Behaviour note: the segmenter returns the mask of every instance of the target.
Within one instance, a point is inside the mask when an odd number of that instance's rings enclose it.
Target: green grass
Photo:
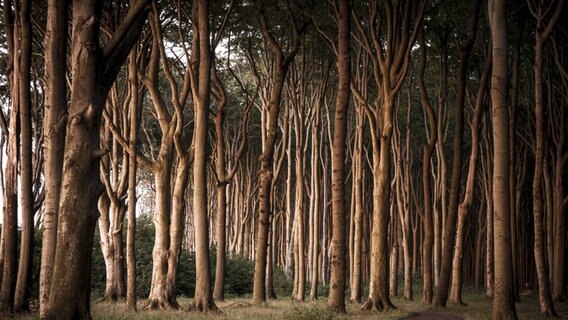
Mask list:
[[[213,320],[230,319],[238,319],[253,320],[260,319],[309,320],[319,319],[323,320],[360,319],[377,319],[378,312],[360,310],[361,303],[347,303],[347,315],[333,313],[326,306],[326,298],[322,297],[318,300],[301,303],[292,301],[289,297],[281,297],[275,300],[270,300],[262,305],[252,305],[249,296],[245,297],[228,299],[224,302],[216,303],[223,313],[219,315],[210,315],[187,311],[192,300],[188,298],[179,298],[178,301],[183,308],[179,310],[155,311],[142,310],[136,313],[128,311],[124,304],[97,303],[92,304],[92,314],[94,319],[128,320],[149,319],[209,319]],[[431,306],[421,305],[421,288],[415,287],[415,298],[412,302],[399,297],[392,298],[393,303],[399,309],[380,313],[379,319],[393,320],[403,318],[412,313],[431,311],[450,314],[473,320],[482,319],[490,319],[492,306],[491,300],[485,296],[484,292],[470,288],[464,288],[464,294],[463,299],[467,306],[448,305],[448,307],[436,309]],[[536,293],[534,291],[532,296],[522,296],[522,302],[516,304],[517,312],[519,319],[533,320],[548,319],[540,315]],[[562,319],[568,319],[568,302],[555,304],[557,311]],[[38,319],[38,314],[20,317],[20,319]],[[145,300],[140,300],[139,305],[143,304]]]
[[[318,300],[301,303],[295,302],[288,297],[282,297],[275,300],[271,300],[260,306],[250,304],[251,300],[247,298],[233,298],[217,304],[223,313],[219,315],[205,315],[194,312],[180,311],[141,311],[135,314],[127,311],[124,305],[100,304],[93,305],[92,313],[95,319],[173,319],[187,318],[194,319],[244,319],[248,320],[263,319],[309,320],[314,319],[328,320],[333,319],[377,319],[377,312],[360,310],[360,303],[347,303],[348,315],[335,314],[327,309],[325,296]],[[421,305],[421,295],[417,293],[414,301],[408,301],[398,297],[392,299],[398,310],[380,313],[380,319],[400,319],[414,312],[421,312],[432,311],[460,316],[466,319],[490,319],[492,306],[491,299],[487,298],[482,291],[464,290],[464,301],[468,306],[447,305],[449,307],[436,309],[430,306]],[[533,296],[524,296],[521,303],[516,304],[519,319],[533,320],[548,319],[540,315],[537,298],[533,292]],[[557,311],[563,319],[568,319],[568,303],[556,303]],[[185,311],[192,300],[183,298],[179,301]]]

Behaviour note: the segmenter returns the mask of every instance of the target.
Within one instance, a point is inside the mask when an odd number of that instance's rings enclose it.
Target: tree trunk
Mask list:
[[[129,310],[137,311],[136,257],[135,243],[136,227],[136,203],[137,199],[136,190],[137,181],[136,177],[137,171],[137,152],[138,130],[139,126],[138,119],[139,109],[141,109],[139,93],[139,84],[136,59],[138,50],[134,47],[129,58],[128,68],[129,84],[129,90],[131,97],[129,108],[130,131],[129,134],[129,146],[130,150],[128,164],[129,162],[128,173],[128,208],[127,215],[128,221],[126,245],[127,275],[126,301]]]
[[[447,301],[453,256],[453,251],[456,227],[456,220],[459,202],[462,171],[463,130],[464,106],[466,90],[467,71],[469,59],[475,41],[477,30],[479,13],[481,5],[481,1],[477,0],[473,3],[471,14],[467,40],[462,48],[460,48],[460,60],[456,83],[455,118],[455,133],[453,143],[453,151],[452,174],[450,190],[450,196],[447,216],[443,230],[442,239],[442,253],[440,279],[435,304],[438,306],[445,306]]]
[[[345,194],[345,153],[348,119],[348,112],[350,96],[351,69],[350,48],[350,18],[351,12],[349,0],[340,0],[337,21],[338,32],[337,45],[337,65],[339,79],[336,104],[332,150],[332,223],[331,258],[331,269],[330,290],[327,304],[330,308],[345,314],[345,270],[346,238],[345,219],[346,215]]]
[[[31,0],[25,0],[16,5],[19,10],[19,26],[21,30],[19,44],[20,48],[18,64],[19,76],[19,91],[21,142],[20,167],[21,174],[20,179],[21,188],[22,228],[19,263],[17,280],[15,289],[14,306],[14,311],[29,311],[29,301],[31,293],[32,260],[34,240],[34,202],[33,198],[32,135],[31,99],[30,86],[32,48],[31,19]]]
[[[492,45],[492,58],[493,62],[491,82],[492,117],[494,150],[493,192],[494,206],[494,215],[493,219],[494,229],[495,278],[495,289],[493,303],[492,319],[496,320],[503,319],[517,319],[513,292],[512,253],[510,235],[511,230],[510,217],[511,219],[509,183],[509,120],[507,99],[508,93],[508,74],[506,12],[506,0],[491,0],[488,6]]]
[[[266,302],[266,290],[265,286],[268,237],[268,227],[272,213],[271,208],[271,196],[273,176],[273,167],[274,153],[277,135],[278,118],[280,107],[281,94],[289,65],[298,51],[299,43],[299,35],[295,25],[293,29],[293,39],[291,39],[292,47],[285,57],[279,45],[273,37],[269,30],[267,22],[263,12],[260,13],[260,25],[263,36],[275,57],[275,64],[272,79],[272,86],[270,94],[270,100],[268,106],[268,125],[261,128],[266,131],[266,138],[263,143],[263,150],[260,159],[259,192],[259,213],[256,236],[255,271],[253,285],[253,303],[257,304]]]
[[[485,102],[486,85],[489,77],[491,66],[491,57],[487,54],[484,68],[479,83],[479,87],[470,125],[472,136],[471,150],[469,159],[465,193],[464,198],[460,204],[458,210],[458,218],[456,236],[452,266],[452,273],[450,303],[461,305],[465,305],[462,299],[463,271],[463,261],[466,221],[468,213],[474,198],[475,186],[475,178],[477,167],[477,162],[479,155],[480,143],[479,130],[482,114],[482,109]]]
[[[536,19],[535,46],[535,58],[533,67],[534,73],[535,107],[535,133],[536,137],[535,146],[535,167],[533,179],[532,190],[534,224],[534,253],[537,277],[538,279],[539,301],[540,309],[541,313],[548,316],[557,316],[552,300],[550,289],[545,251],[545,245],[543,221],[544,211],[542,188],[545,153],[544,147],[545,143],[543,88],[543,83],[542,79],[543,73],[542,67],[543,57],[543,46],[559,18],[562,10],[564,0],[560,0],[556,5],[555,9],[552,16],[546,25],[543,21],[547,12],[551,7],[545,9],[540,2],[536,8],[529,4],[531,12]]]
[[[102,110],[109,90],[121,66],[141,31],[147,12],[147,1],[140,1],[130,8],[124,20],[106,46],[100,51],[98,47],[100,5],[94,1],[73,1],[73,29],[71,57],[72,74],[71,97],[67,129],[69,133],[65,146],[60,209],[59,228],[52,283],[58,283],[58,290],[51,292],[45,319],[62,318],[90,319],[90,273],[92,244],[97,215],[97,200],[103,189],[97,178],[99,173],[98,161],[103,153],[99,148],[99,131]]]
[[[428,96],[424,80],[427,53],[424,38],[423,30],[421,30],[419,39],[420,43],[420,64],[418,78],[421,104],[427,117],[427,131],[430,133],[428,139],[423,148],[423,158],[422,179],[424,203],[423,231],[424,239],[422,250],[423,282],[423,304],[432,304],[433,292],[433,257],[432,253],[434,240],[433,219],[433,206],[431,184],[431,160],[437,139],[436,126],[436,117]]]
[[[356,132],[353,165],[353,183],[355,184],[354,197],[354,234],[353,255],[352,282],[350,288],[351,297],[350,298],[351,302],[360,302],[362,293],[362,252],[363,200],[363,137],[364,115],[363,106],[358,106],[356,110]]]
[[[198,94],[194,97],[195,118],[194,145],[193,178],[193,206],[195,234],[196,260],[196,276],[195,293],[191,308],[203,312],[217,312],[218,309],[213,300],[210,284],[209,253],[209,234],[207,206],[207,169],[206,165],[207,159],[207,145],[209,106],[211,90],[211,71],[212,57],[210,45],[209,20],[209,2],[205,0],[195,0],[193,4],[197,6],[195,11],[196,15],[198,35],[194,35],[194,43],[198,43],[199,57],[198,69],[199,75],[198,86],[194,92]]]
[[[395,308],[390,299],[389,294],[389,261],[388,238],[389,214],[388,206],[390,179],[389,180],[391,142],[393,126],[392,125],[394,102],[390,100],[383,101],[379,128],[380,132],[372,132],[373,150],[373,175],[374,179],[373,190],[373,206],[371,244],[371,257],[369,299],[363,304],[362,309],[368,309],[380,311],[387,310]]]
[[[67,43],[67,0],[49,0],[48,6],[47,29],[45,39],[45,106],[43,127],[44,131],[44,166],[45,194],[42,230],[42,242],[39,292],[40,318],[44,317],[49,299],[56,246],[57,231],[62,173],[67,101],[66,73]]]
[[[17,59],[18,35],[14,23],[12,7],[11,1],[5,1],[4,5],[3,22],[7,37],[9,70],[8,77],[10,88],[11,108],[8,129],[7,162],[5,172],[5,186],[4,190],[2,234],[3,238],[3,258],[2,283],[0,291],[0,312],[8,315],[13,311],[14,293],[16,283],[17,267],[17,236],[18,196],[17,192],[18,182],[18,166],[19,158],[18,154],[20,130],[19,121],[19,64]]]

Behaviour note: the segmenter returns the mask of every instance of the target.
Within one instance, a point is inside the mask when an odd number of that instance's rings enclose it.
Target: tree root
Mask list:
[[[222,311],[218,308],[212,299],[194,299],[194,300],[187,310],[190,312],[198,312],[216,315],[221,315]]]
[[[177,302],[177,301],[160,297],[161,298],[150,298],[142,305],[141,309],[146,310],[173,310],[181,308]]]
[[[361,306],[361,310],[369,310],[381,312],[384,311],[393,310],[397,309],[390,301],[386,301],[383,299],[379,298],[374,301],[374,299],[370,298]]]

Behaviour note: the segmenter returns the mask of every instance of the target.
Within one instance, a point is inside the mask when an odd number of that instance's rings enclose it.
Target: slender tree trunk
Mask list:
[[[456,236],[452,266],[452,273],[450,303],[461,305],[465,305],[462,298],[463,272],[463,261],[466,221],[468,213],[474,198],[475,178],[480,146],[480,139],[479,135],[482,113],[482,109],[485,102],[486,85],[491,69],[491,56],[487,55],[484,68],[479,83],[480,83],[470,125],[472,136],[471,150],[469,159],[465,193],[464,198],[460,204],[458,210],[458,218]]]
[[[559,18],[562,11],[564,1],[560,0],[556,5],[555,9],[552,16],[546,25],[543,20],[546,14],[552,7],[545,9],[540,2],[536,8],[529,2],[529,8],[531,12],[536,19],[535,46],[535,58],[533,67],[534,73],[535,107],[535,133],[536,137],[535,146],[535,167],[532,188],[534,227],[534,253],[538,285],[540,310],[542,314],[549,316],[555,316],[557,315],[553,304],[550,289],[545,251],[545,236],[543,222],[544,216],[543,191],[542,189],[545,154],[544,109],[542,70],[543,57],[543,46]]]
[[[351,297],[350,298],[351,302],[360,302],[362,292],[362,254],[363,198],[363,136],[364,114],[363,107],[359,106],[356,111],[356,133],[353,164],[353,183],[355,184],[354,197],[354,234],[353,255],[352,282],[350,288]]]
[[[166,291],[166,295],[169,300],[168,303],[175,308],[179,308],[177,301],[177,278],[179,261],[181,254],[182,245],[184,230],[185,216],[186,192],[188,184],[188,174],[190,162],[188,158],[185,154],[178,154],[178,159],[176,168],[172,198],[172,206],[170,230],[170,240],[167,260]]]
[[[493,301],[492,319],[517,319],[513,291],[512,252],[510,238],[511,227],[510,222],[511,214],[509,196],[510,198],[509,185],[509,120],[507,99],[508,95],[508,73],[506,11],[506,0],[491,0],[488,6],[492,45],[492,56],[493,62],[491,82],[492,117],[494,150],[493,192],[494,206],[494,217],[493,221],[495,236],[494,240],[495,266],[495,291]]]
[[[253,285],[253,303],[258,304],[266,301],[266,287],[265,289],[268,235],[268,227],[272,213],[271,208],[271,196],[273,176],[273,164],[275,147],[277,135],[278,118],[280,107],[280,102],[285,79],[288,68],[298,51],[299,43],[299,35],[295,25],[293,27],[294,32],[292,40],[291,38],[292,47],[286,56],[272,35],[269,30],[267,22],[263,12],[261,12],[260,19],[260,25],[263,36],[275,57],[275,65],[272,78],[272,85],[268,107],[268,125],[262,127],[266,134],[266,138],[263,143],[263,151],[260,157],[259,194],[259,213],[256,236],[255,271]]]
[[[22,231],[18,272],[17,280],[15,289],[14,306],[14,311],[28,311],[31,293],[32,257],[34,240],[33,196],[32,137],[32,130],[30,80],[31,74],[31,47],[32,43],[31,24],[31,0],[20,1],[18,6],[19,12],[19,26],[21,30],[19,43],[20,47],[18,64],[20,88],[19,86],[20,117],[21,137],[20,172],[22,219]]]
[[[419,37],[421,54],[418,81],[421,103],[427,117],[427,129],[429,133],[428,139],[423,148],[423,160],[422,177],[424,204],[423,228],[424,240],[422,247],[423,285],[423,304],[432,304],[433,292],[433,255],[432,253],[434,240],[433,219],[433,206],[431,184],[431,159],[434,152],[437,139],[436,126],[436,117],[428,96],[424,80],[427,53],[424,38],[423,30],[422,29]]]
[[[455,133],[453,143],[453,152],[452,173],[449,204],[447,216],[443,230],[442,239],[442,253],[440,279],[435,304],[438,306],[445,306],[447,302],[453,256],[453,251],[460,193],[462,169],[463,131],[464,106],[466,90],[467,71],[469,59],[475,41],[477,30],[479,13],[481,5],[481,0],[476,0],[472,6],[468,36],[464,45],[460,50],[460,62],[456,82],[455,121]]]
[[[350,46],[350,18],[351,12],[349,0],[340,0],[338,13],[337,64],[339,79],[336,103],[332,151],[332,228],[331,253],[331,270],[330,289],[327,306],[339,312],[345,313],[345,289],[346,285],[345,274],[345,256],[346,252],[345,243],[346,232],[345,225],[346,210],[345,197],[345,150],[346,144],[351,75]]]
[[[130,150],[128,164],[128,207],[127,216],[128,220],[126,246],[127,274],[126,301],[129,310],[137,310],[136,256],[135,242],[136,230],[136,204],[137,200],[136,189],[137,181],[136,177],[137,173],[137,158],[136,160],[139,122],[138,124],[140,103],[139,93],[139,83],[137,71],[137,51],[136,46],[131,53],[129,59],[128,67],[129,87],[131,98],[129,106],[129,118],[130,122],[129,143]]]
[[[11,108],[8,129],[7,159],[5,173],[5,186],[4,190],[2,234],[3,238],[3,259],[2,282],[0,292],[0,312],[9,316],[13,310],[14,302],[14,292],[16,283],[17,267],[17,233],[18,199],[17,187],[18,187],[19,138],[20,134],[19,115],[19,109],[20,105],[19,100],[19,64],[17,58],[17,51],[19,47],[17,30],[14,26],[14,20],[11,1],[5,1],[4,5],[3,22],[7,37],[8,49],[8,59],[9,69],[8,76],[10,88]]]
[[[67,42],[67,0],[48,0],[48,6],[47,29],[45,39],[45,106],[43,127],[44,131],[44,166],[45,194],[42,230],[42,243],[39,294],[40,318],[44,318],[50,293],[53,268],[55,255],[61,184],[62,174],[67,102],[66,72]]]

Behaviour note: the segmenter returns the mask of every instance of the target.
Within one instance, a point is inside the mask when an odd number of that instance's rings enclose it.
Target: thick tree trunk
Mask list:
[[[373,175],[374,179],[373,190],[373,211],[372,220],[370,280],[369,297],[367,301],[363,304],[362,309],[368,309],[380,311],[387,310],[395,308],[390,299],[389,294],[389,252],[388,248],[389,204],[389,192],[390,178],[389,180],[391,142],[393,126],[392,124],[394,103],[392,100],[385,100],[382,105],[381,122],[378,127],[380,132],[372,132],[373,148]]]
[[[147,1],[140,1],[129,9],[123,23],[117,30],[114,36],[101,51],[98,47],[100,5],[94,1],[75,0],[73,4],[73,32],[71,56],[72,76],[71,97],[67,129],[69,133],[65,146],[60,211],[59,228],[52,283],[58,283],[58,290],[51,292],[45,318],[90,319],[90,278],[91,256],[94,230],[97,217],[97,200],[103,189],[97,178],[99,173],[98,161],[104,152],[99,149],[99,131],[101,115],[108,91],[126,57],[142,28],[146,15]]]
[[[493,175],[494,222],[495,283],[492,318],[496,320],[503,319],[517,319],[513,291],[512,252],[510,238],[511,226],[510,222],[511,214],[509,196],[510,198],[509,185],[509,120],[507,99],[508,93],[508,66],[507,51],[506,0],[491,0],[488,6],[492,43],[492,58],[493,62],[491,82],[492,119],[494,150],[494,168]]]
[[[160,149],[160,155],[154,165],[154,174],[156,194],[154,219],[155,233],[155,238],[152,253],[152,275],[150,291],[145,307],[149,309],[164,308],[174,307],[173,306],[167,293],[167,289],[168,256],[170,245],[171,195],[171,185],[172,149],[171,132],[166,132],[162,138],[162,145]]]
[[[195,234],[196,262],[196,274],[195,293],[191,308],[203,312],[217,312],[218,309],[213,300],[210,284],[209,253],[209,226],[207,207],[207,145],[209,106],[211,90],[211,71],[212,57],[210,45],[209,20],[209,0],[195,0],[193,4],[197,6],[197,16],[193,17],[197,20],[198,35],[193,35],[199,39],[193,39],[198,43],[199,55],[198,70],[199,74],[198,87],[194,90],[197,94],[194,98],[195,118],[193,176],[193,206]]]

